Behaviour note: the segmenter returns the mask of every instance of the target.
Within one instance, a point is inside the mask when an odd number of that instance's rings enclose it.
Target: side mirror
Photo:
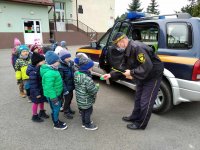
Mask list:
[[[97,43],[95,42],[91,42],[90,45],[92,48],[96,48],[97,47]]]

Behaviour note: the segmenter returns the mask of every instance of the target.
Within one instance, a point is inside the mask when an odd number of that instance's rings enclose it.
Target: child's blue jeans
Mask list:
[[[48,101],[50,105],[50,107],[52,111],[51,116],[52,116],[52,120],[54,124],[58,124],[57,123],[59,119],[59,114],[61,106],[61,101],[62,100],[58,99],[58,104],[54,104],[50,99],[51,98],[47,98]]]

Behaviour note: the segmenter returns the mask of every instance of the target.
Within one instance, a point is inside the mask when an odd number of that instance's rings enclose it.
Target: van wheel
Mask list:
[[[159,113],[163,113],[168,111],[173,107],[172,100],[172,94],[171,90],[169,86],[166,82],[167,81],[164,81],[162,80],[159,91],[157,96],[157,100],[156,98],[155,103],[153,107],[153,112],[159,114]]]

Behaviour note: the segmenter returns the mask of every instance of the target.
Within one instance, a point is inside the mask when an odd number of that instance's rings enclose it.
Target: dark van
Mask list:
[[[163,79],[160,88],[154,107],[154,113],[160,113],[168,111],[173,107],[171,106],[184,102],[200,101],[200,41],[199,43],[200,35],[200,18],[195,18],[186,13],[180,13],[171,15],[159,16],[152,16],[146,17],[141,13],[133,12],[128,14],[126,20],[116,22],[113,27],[108,30],[102,37],[98,42],[94,42],[89,46],[78,49],[76,53],[82,52],[87,54],[95,63],[93,70],[93,75],[100,76],[104,73],[109,72],[110,68],[107,56],[109,49],[112,45],[112,39],[113,35],[117,32],[122,32],[126,34],[129,39],[137,40],[145,43],[154,49],[155,53],[157,53],[160,58],[164,63],[164,67],[165,66]],[[118,83],[122,84],[131,88],[135,90],[135,83],[128,80],[119,80]],[[176,16],[176,18],[172,18],[171,16]]]

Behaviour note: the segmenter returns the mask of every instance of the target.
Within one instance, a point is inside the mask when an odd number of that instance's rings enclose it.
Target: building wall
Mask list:
[[[72,6],[73,8],[72,4],[72,0],[66,0],[66,19],[72,19],[73,17],[73,9]],[[71,14],[71,15],[70,16],[70,14]]]
[[[65,18],[68,19],[72,19],[77,20],[76,5],[76,1],[77,1],[77,6],[82,5],[83,9],[83,14],[78,13],[78,20],[82,22],[91,28],[98,32],[106,32],[109,28],[113,26],[114,22],[115,12],[115,0],[74,0],[56,0],[53,2],[60,2],[65,3]],[[49,14],[49,19],[53,19],[53,14],[54,10],[52,9]],[[76,24],[75,22],[74,26]],[[81,24],[80,27],[81,29]]]
[[[1,1],[0,4],[0,21],[1,25],[0,30],[0,48],[8,48],[13,46],[13,41],[14,37],[19,37],[19,38],[23,43],[24,41],[24,28],[23,24],[25,19],[32,20],[40,20],[41,22],[41,29],[43,37],[43,42],[47,41],[47,37],[49,40],[49,26],[48,11],[48,7],[46,6],[37,5],[21,3],[17,3]]]
[[[0,2],[0,11],[1,9],[0,18],[1,25],[0,32],[23,32],[23,20],[26,19],[36,19],[41,21],[42,32],[49,32],[49,28],[48,11],[48,7],[46,6],[34,5],[19,3],[14,3]],[[8,23],[12,24],[10,25],[12,26],[8,27]]]
[[[95,31],[100,32],[105,32],[112,26],[114,22],[115,12],[114,7],[115,9],[115,0],[77,0],[78,4],[78,5],[82,5],[83,9],[83,14],[78,14],[78,20],[79,20],[95,30]],[[73,9],[73,19],[76,19],[76,0],[74,0],[72,1]]]

